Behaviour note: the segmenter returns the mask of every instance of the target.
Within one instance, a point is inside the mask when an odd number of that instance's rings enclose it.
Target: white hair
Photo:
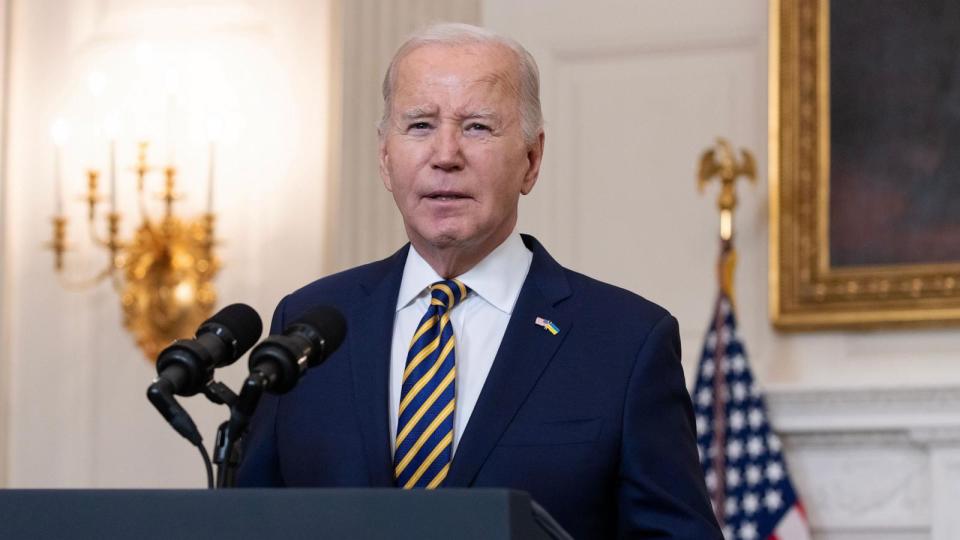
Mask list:
[[[465,45],[486,44],[505,46],[516,55],[519,70],[518,77],[521,128],[525,142],[532,145],[543,126],[543,120],[539,90],[540,84],[538,67],[534,58],[520,43],[506,36],[502,36],[482,27],[460,23],[439,23],[427,27],[413,34],[398,48],[387,69],[382,86],[384,108],[379,127],[381,137],[385,135],[391,112],[393,90],[398,62],[415,49],[429,45],[461,46]]]

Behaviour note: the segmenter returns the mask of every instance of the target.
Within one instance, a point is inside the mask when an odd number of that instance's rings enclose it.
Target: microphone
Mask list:
[[[256,343],[262,332],[262,323],[260,317],[252,307],[238,303],[225,307],[198,327],[195,338],[177,340],[161,352],[157,360],[158,382],[164,381],[169,384],[174,395],[191,396],[201,391],[212,378],[214,369],[232,364]]]
[[[319,365],[341,345],[346,333],[346,321],[338,309],[328,306],[319,306],[286,327],[282,335],[270,336],[254,348],[249,359],[250,376],[248,382],[258,381],[265,391],[275,394],[282,394],[292,390],[307,369]]]
[[[157,360],[157,377],[147,389],[147,398],[175,430],[196,446],[201,446],[202,437],[189,415],[177,402],[173,395],[191,396],[201,391],[212,378],[215,368],[231,364],[246,352],[259,338],[262,332],[262,323],[256,311],[244,304],[233,304],[224,308],[198,327],[195,339],[177,340],[161,352]]]
[[[319,365],[341,345],[346,333],[346,320],[336,308],[320,305],[286,327],[281,335],[270,336],[254,348],[249,357],[250,374],[246,379],[237,400],[231,406],[231,417],[219,430],[214,452],[216,464],[223,463],[217,473],[217,486],[230,487],[235,484],[235,471],[240,461],[239,450],[234,446],[244,435],[264,391],[279,395],[290,391],[309,368]]]

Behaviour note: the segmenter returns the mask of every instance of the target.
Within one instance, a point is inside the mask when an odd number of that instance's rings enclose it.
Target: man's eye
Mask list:
[[[467,128],[468,131],[490,131],[490,127],[481,123],[475,122],[468,125]]]
[[[424,130],[430,128],[430,124],[427,122],[416,122],[408,125],[408,130]]]

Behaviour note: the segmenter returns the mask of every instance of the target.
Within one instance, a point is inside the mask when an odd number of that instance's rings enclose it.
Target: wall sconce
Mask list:
[[[138,142],[137,161],[133,169],[136,179],[138,205],[134,212],[140,219],[131,237],[122,239],[119,233],[122,216],[117,205],[116,130],[110,133],[109,206],[104,216],[101,206],[102,198],[99,191],[100,171],[92,169],[87,170],[87,190],[82,199],[87,208],[86,226],[93,244],[107,251],[107,265],[90,279],[76,280],[66,276],[64,254],[72,249],[67,242],[68,222],[63,206],[62,149],[67,137],[66,123],[58,121],[51,130],[55,146],[55,182],[56,214],[53,218],[53,238],[48,247],[54,252],[54,269],[67,289],[85,289],[109,279],[119,295],[126,328],[133,334],[139,347],[150,361],[174,339],[189,337],[211,313],[217,297],[212,281],[221,267],[215,253],[213,198],[215,145],[210,142],[206,212],[196,218],[184,218],[175,214],[174,204],[183,197],[176,190],[177,169],[172,165],[160,168],[149,164],[147,154],[148,142]],[[157,197],[163,204],[162,216],[150,216],[146,192],[151,179],[159,172],[163,180],[163,188]]]

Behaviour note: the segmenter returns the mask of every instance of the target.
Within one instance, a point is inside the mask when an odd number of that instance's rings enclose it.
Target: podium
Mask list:
[[[72,538],[203,539],[391,539],[549,539],[570,537],[526,493],[501,489],[442,489],[438,490],[360,489],[286,489],[175,490],[0,490],[0,537],[21,539]]]

